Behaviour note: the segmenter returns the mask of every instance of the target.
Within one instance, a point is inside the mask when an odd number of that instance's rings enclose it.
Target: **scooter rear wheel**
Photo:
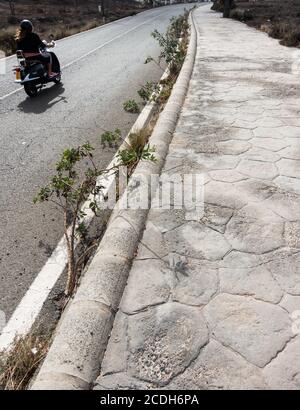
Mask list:
[[[25,84],[24,87],[26,94],[31,98],[32,98],[36,97],[38,93],[38,89],[37,89],[36,85],[28,83],[29,84]]]

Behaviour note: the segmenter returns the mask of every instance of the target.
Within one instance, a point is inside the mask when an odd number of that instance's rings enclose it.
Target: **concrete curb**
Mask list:
[[[126,284],[128,275],[146,220],[149,210],[120,209],[116,208],[112,214],[108,228],[74,298],[64,313],[57,328],[53,343],[36,379],[30,389],[35,390],[88,390],[99,374],[102,361],[113,324],[116,312]],[[141,175],[148,179],[152,174],[160,175],[179,115],[187,93],[196,55],[197,43],[197,36],[192,14],[190,14],[191,34],[187,55],[183,66],[168,102],[160,116],[151,137],[151,145],[156,147],[157,163],[139,162],[134,175]],[[135,194],[141,187],[134,187],[130,190]]]

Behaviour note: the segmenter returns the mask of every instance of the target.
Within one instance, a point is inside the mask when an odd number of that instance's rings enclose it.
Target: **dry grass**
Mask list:
[[[1,352],[0,359],[0,390],[25,390],[35,372],[44,358],[48,350],[50,338],[41,337],[34,334],[30,334],[26,336],[17,338],[8,352]]]
[[[257,28],[267,33],[272,37],[278,39],[282,45],[293,47],[300,47],[300,0],[285,0],[284,2],[281,0],[258,0],[254,1],[240,0],[236,0],[237,9],[231,13],[231,17],[235,18],[241,21],[245,21],[249,25]]]
[[[151,129],[148,127],[142,128],[139,132],[130,134],[128,138],[129,138],[129,142],[130,144],[129,148],[135,150],[135,151],[139,151],[143,149],[149,138],[151,134]]]
[[[282,40],[279,42],[284,45],[292,47],[296,47],[300,45],[300,27],[288,22],[276,22],[271,25],[269,30],[268,33],[271,37]]]
[[[4,52],[6,55],[10,55],[11,54],[15,51],[16,45],[14,37],[15,33],[15,30],[10,28],[11,29],[6,30],[2,29],[0,31],[0,50]]]

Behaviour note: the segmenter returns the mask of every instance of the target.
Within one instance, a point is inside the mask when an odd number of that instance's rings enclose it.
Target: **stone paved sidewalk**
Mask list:
[[[205,6],[196,11],[195,20],[198,31],[198,45],[196,62],[188,94],[164,168],[164,174],[179,174],[200,173],[205,175],[205,205],[203,217],[197,220],[187,220],[184,210],[151,210],[143,237],[116,319],[96,388],[123,389],[300,389],[300,337],[293,326],[293,312],[300,310],[300,82],[300,74],[292,72],[295,50],[282,47],[273,39],[238,22],[223,19]]]

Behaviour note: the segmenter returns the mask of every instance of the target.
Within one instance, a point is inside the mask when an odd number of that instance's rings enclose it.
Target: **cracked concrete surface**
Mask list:
[[[100,375],[94,389],[300,389],[300,335],[293,331],[293,312],[300,310],[300,120],[300,88],[298,76],[292,72],[293,50],[282,47],[273,39],[240,23],[224,19],[209,10],[209,6],[196,10],[195,17],[198,33],[198,46],[196,62],[189,90],[162,174],[204,173],[204,213],[196,220],[186,220],[186,210],[151,210],[136,258],[133,265],[108,346]]]

